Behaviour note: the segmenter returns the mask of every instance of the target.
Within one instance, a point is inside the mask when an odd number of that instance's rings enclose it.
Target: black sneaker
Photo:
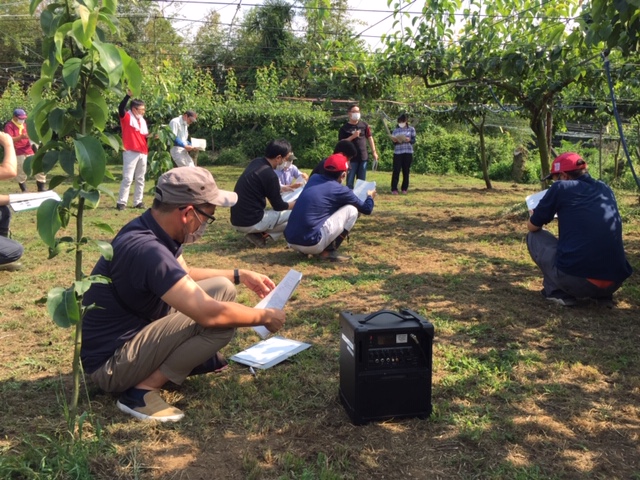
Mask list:
[[[122,394],[116,404],[120,410],[133,416],[141,420],[151,420],[163,422],[169,421],[173,422],[181,420],[185,415],[182,411],[166,403],[160,396],[159,391],[153,390],[148,391],[135,388],[131,388]]]
[[[126,206],[126,205],[121,203],[117,203],[115,209],[121,211],[125,210]]]
[[[264,234],[262,233],[247,233],[245,236],[246,239],[250,241],[253,245],[259,248],[262,248],[266,246],[266,238]]]
[[[608,295],[610,296],[599,297],[595,297],[591,299],[595,302],[597,306],[603,306],[607,308],[611,309],[615,307],[615,302],[612,295]]]
[[[214,356],[195,368],[190,372],[188,376],[199,375],[209,373],[219,373],[228,368],[228,363],[222,354],[221,355],[218,351]]]
[[[136,209],[144,209],[146,208],[144,204],[144,203],[141,202],[137,204],[133,207]]]
[[[342,255],[336,250],[326,251],[326,250],[319,254],[318,253],[318,258],[325,261],[338,262],[348,262],[352,260],[352,256]]]
[[[543,289],[541,293],[546,299],[548,301],[555,304],[567,307],[575,306],[579,302],[577,302],[576,298],[562,291],[557,290],[548,295],[547,295]]]

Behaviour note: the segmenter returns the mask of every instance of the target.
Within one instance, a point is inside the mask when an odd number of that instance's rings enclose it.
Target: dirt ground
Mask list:
[[[114,397],[89,388],[90,405],[112,447],[91,460],[93,478],[190,479],[300,478],[401,479],[499,478],[640,479],[640,323],[638,316],[640,293],[636,272],[616,295],[617,305],[612,309],[585,302],[572,309],[548,304],[539,293],[542,278],[526,252],[524,213],[516,207],[535,187],[497,184],[494,191],[486,191],[478,180],[417,176],[409,196],[391,196],[381,188],[373,216],[360,218],[344,251],[355,259],[347,265],[322,263],[297,255],[278,242],[261,251],[250,246],[229,228],[226,218],[216,223],[203,244],[186,251],[186,260],[250,268],[280,279],[293,267],[305,276],[288,308],[285,336],[312,343],[312,348],[287,362],[255,376],[236,363],[223,373],[189,380],[182,387],[166,391],[167,398],[188,413],[182,422],[171,425],[148,425],[126,419],[114,406]],[[46,261],[41,247],[24,239],[31,256],[25,260],[29,268],[12,276],[0,271],[2,296],[0,378],[3,418],[0,422],[0,449],[12,455],[25,449],[21,439],[40,431],[50,435],[61,429],[60,384],[70,387],[69,332],[52,325],[40,300],[68,265],[69,257]],[[433,350],[433,415],[427,420],[412,418],[352,425],[338,400],[340,311],[366,312],[407,307],[422,313],[436,326]],[[629,259],[637,271],[640,262],[640,219],[636,196],[619,194],[625,225],[625,242]],[[241,334],[225,352],[228,356],[257,341],[251,334]],[[244,290],[239,298],[248,304],[258,301]],[[378,173],[379,185],[386,185],[388,174]],[[86,428],[95,435],[95,424]],[[125,221],[122,214],[111,221]]]

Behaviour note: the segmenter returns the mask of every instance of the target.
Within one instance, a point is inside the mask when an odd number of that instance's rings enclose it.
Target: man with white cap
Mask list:
[[[222,270],[188,266],[182,255],[183,245],[196,241],[214,220],[216,207],[229,207],[237,201],[236,193],[219,190],[210,172],[200,167],[177,167],[159,177],[152,208],[123,227],[112,242],[113,258],[99,260],[92,273],[110,278],[110,283],[94,283],[84,297],[84,305],[97,307],[88,310],[83,320],[82,362],[85,370],[98,386],[108,392],[123,392],[117,403],[119,409],[140,419],[162,421],[178,421],[185,415],[180,410],[167,404],[158,393],[167,381],[180,385],[188,375],[219,370],[227,364],[218,352],[232,340],[236,327],[264,325],[272,332],[279,330],[285,322],[285,312],[275,309],[258,310],[236,303],[236,286],[241,282],[262,298],[276,286],[267,276],[247,270]]]
[[[13,118],[5,126],[4,131],[9,134],[12,138],[15,150],[17,163],[17,172],[16,179],[22,192],[27,192],[27,183],[26,185],[27,176],[24,171],[23,166],[25,159],[29,156],[34,155],[34,151],[27,131],[27,127],[26,123],[27,115],[24,109],[16,108],[13,113]],[[46,175],[41,172],[35,174],[36,183],[38,191],[46,191]]]
[[[591,298],[609,307],[613,306],[613,294],[632,273],[632,269],[626,258],[622,240],[622,223],[615,197],[611,189],[603,182],[594,180],[587,172],[587,164],[577,153],[567,152],[557,157],[552,163],[551,172],[545,179],[556,179],[533,211],[528,223],[527,245],[532,258],[544,274],[542,295],[549,301],[564,306],[574,306],[577,298]],[[559,238],[541,227],[552,221],[557,214]]]

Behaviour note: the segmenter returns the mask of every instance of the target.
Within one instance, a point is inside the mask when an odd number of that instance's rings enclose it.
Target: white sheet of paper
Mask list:
[[[274,289],[253,308],[263,309],[270,308],[283,309],[289,299],[299,284],[302,278],[302,273],[295,270],[291,269]],[[264,339],[268,337],[271,332],[264,326],[252,327],[260,337]]]
[[[299,197],[304,187],[305,186],[298,188],[290,192],[286,192],[281,194],[282,199],[286,202],[290,202],[295,200]]]
[[[541,191],[530,195],[525,198],[525,201],[529,210],[534,210],[535,208],[543,197],[544,197],[547,192],[547,190],[543,190]]]
[[[206,150],[206,143],[207,145],[206,139],[195,138],[191,137],[191,143],[192,147],[193,147],[200,150]]]
[[[35,209],[39,207],[46,199],[53,199],[57,201],[62,200],[55,191],[50,190],[44,192],[22,193],[9,195],[10,205],[14,212],[17,212]]]
[[[261,342],[231,357],[231,360],[253,367],[263,369],[269,368],[310,347],[311,345],[306,343],[275,336]]]
[[[357,197],[364,201],[366,200],[367,196],[367,191],[376,189],[376,182],[369,182],[358,179],[355,184],[353,190]]]

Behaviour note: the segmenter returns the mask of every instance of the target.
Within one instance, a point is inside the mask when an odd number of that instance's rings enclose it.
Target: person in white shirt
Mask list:
[[[196,111],[188,110],[180,116],[172,119],[169,124],[169,126],[175,136],[174,145],[170,151],[171,156],[177,166],[195,166],[193,159],[189,154],[194,148],[188,138],[188,126],[195,122],[197,119]]]

